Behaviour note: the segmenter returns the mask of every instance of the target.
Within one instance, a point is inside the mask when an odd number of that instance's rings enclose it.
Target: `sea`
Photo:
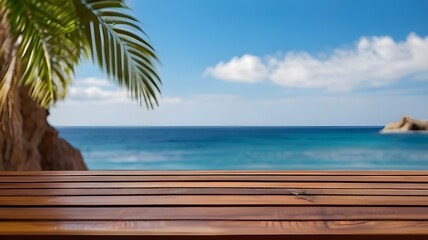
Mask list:
[[[88,167],[92,170],[411,170],[428,170],[428,133],[380,134],[381,127],[59,127],[60,136],[67,140],[81,151]]]

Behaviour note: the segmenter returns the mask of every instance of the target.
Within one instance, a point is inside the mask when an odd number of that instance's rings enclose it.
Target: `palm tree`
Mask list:
[[[0,118],[1,122],[0,139],[0,170],[33,170],[86,169],[79,152],[58,136],[57,131],[47,123],[48,108],[66,96],[67,88],[72,82],[76,66],[85,58],[94,62],[107,74],[110,80],[129,91],[131,98],[143,103],[150,109],[158,105],[157,97],[160,93],[160,79],[156,71],[157,58],[154,50],[135,18],[131,16],[123,0],[0,0]]]

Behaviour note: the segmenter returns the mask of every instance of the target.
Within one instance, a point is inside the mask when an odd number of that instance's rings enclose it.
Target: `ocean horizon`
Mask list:
[[[60,135],[80,150],[86,163],[90,170],[412,170],[428,170],[428,134],[421,133],[385,134],[380,133],[381,126],[113,126],[69,126],[58,127]]]

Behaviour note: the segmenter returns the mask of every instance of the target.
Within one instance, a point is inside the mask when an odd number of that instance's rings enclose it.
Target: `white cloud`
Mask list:
[[[75,102],[78,101],[101,101],[118,102],[122,102],[128,100],[126,91],[118,89],[112,83],[107,80],[93,77],[87,77],[89,78],[77,79],[74,85],[68,91],[67,99]]]
[[[59,103],[55,108],[51,109],[50,121],[56,125],[101,125],[112,126],[116,125],[151,126],[165,125],[180,126],[195,126],[199,125],[212,126],[230,126],[257,125],[261,126],[278,125],[286,126],[301,125],[318,125],[322,126],[333,125],[381,125],[399,118],[406,114],[416,118],[425,119],[428,113],[426,108],[421,107],[420,103],[428,102],[428,95],[410,95],[404,96],[381,92],[375,95],[362,93],[318,96],[307,96],[267,99],[259,99],[247,98],[231,95],[203,95],[184,97],[169,97],[180,104],[171,105],[160,103],[160,107],[153,110],[148,110],[143,106],[131,101],[114,103],[103,101],[88,101],[83,104],[72,104],[68,101]]]
[[[221,62],[214,67],[207,68],[205,74],[218,79],[246,82],[255,82],[264,79],[270,80],[276,84],[287,87],[314,88],[322,88],[334,91],[347,91],[359,87],[376,87],[386,85],[408,76],[413,77],[425,76],[428,72],[428,37],[423,38],[411,32],[405,41],[400,42],[394,41],[390,36],[372,37],[362,37],[355,45],[353,49],[337,48],[329,54],[321,53],[315,56],[305,52],[287,52],[283,58],[271,57],[263,63],[258,56],[245,55],[241,58],[235,57],[229,62]]]
[[[101,101],[118,102],[129,101],[126,91],[118,90],[107,90],[97,87],[88,87],[84,88],[80,87],[72,87],[69,91],[67,98],[68,99],[72,101]]]
[[[101,87],[95,86],[79,86],[75,87],[71,87],[68,92],[67,101],[74,102],[87,102],[112,103],[128,103],[139,106],[138,102],[133,102],[129,96],[128,92],[117,88],[109,89],[105,89]],[[173,106],[181,104],[184,100],[179,97],[174,97],[164,96],[159,99],[159,103],[160,107],[165,106]]]
[[[260,81],[265,77],[268,71],[267,67],[263,64],[260,58],[252,55],[246,54],[240,58],[236,57],[232,58],[228,63],[222,62],[218,63],[215,67],[208,67],[205,71],[204,75],[213,77],[219,79],[227,80],[239,82],[247,82],[252,83]]]
[[[68,94],[65,100],[72,102],[86,102],[88,101],[101,103],[106,102],[110,104],[113,103],[127,103],[134,104],[140,106],[136,100],[135,102],[131,100],[130,95],[127,90],[121,89],[105,79],[101,79],[92,77],[85,78],[76,80],[75,85],[68,90]],[[159,99],[159,106],[168,105],[168,106],[181,104],[183,101],[183,99],[179,97],[174,97],[164,96]]]
[[[89,78],[85,78],[77,80],[77,82],[83,85],[92,86],[96,86],[103,87],[112,86],[113,84],[107,80],[105,79],[101,79],[90,77]]]

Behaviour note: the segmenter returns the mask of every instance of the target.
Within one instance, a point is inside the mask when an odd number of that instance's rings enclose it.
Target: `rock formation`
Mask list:
[[[58,136],[58,132],[47,122],[48,110],[41,108],[30,98],[27,88],[21,87],[14,92],[12,97],[14,98],[13,105],[9,106],[10,110],[5,112],[1,117],[0,126],[0,170],[86,170],[81,153],[67,142]]]
[[[8,70],[13,72],[12,79],[8,78],[5,82],[1,82],[1,89],[0,100],[5,102],[4,107],[0,109],[0,171],[5,170],[85,170],[86,168],[80,152],[58,136],[58,132],[47,122],[48,110],[39,107],[36,102],[31,99],[28,87],[17,85],[20,80],[21,72],[19,61],[17,57],[18,46],[14,41],[10,34],[7,16],[5,8],[0,3],[0,77],[2,80]]]
[[[403,116],[400,121],[388,123],[381,131],[382,132],[398,132],[407,131],[428,131],[428,121],[425,121],[411,118],[408,116]]]

